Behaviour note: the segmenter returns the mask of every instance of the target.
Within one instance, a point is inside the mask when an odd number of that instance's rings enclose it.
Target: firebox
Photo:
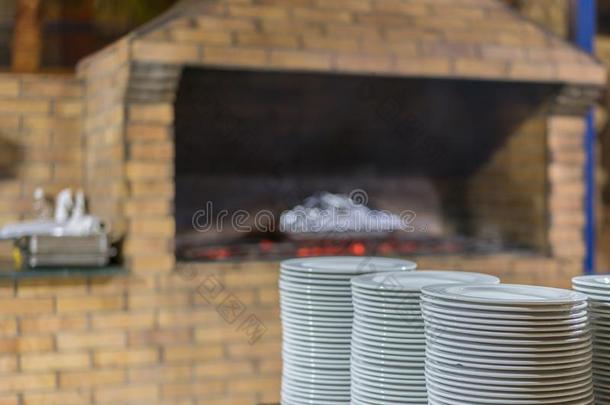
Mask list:
[[[530,222],[526,232],[516,232],[511,223],[531,218],[545,218],[545,175],[545,126],[538,124],[561,88],[556,84],[543,84],[342,74],[189,68],[183,71],[175,103],[176,254],[181,259],[213,260],[239,258],[264,259],[311,255],[359,254],[404,255],[472,253],[488,253],[510,250],[545,251],[545,221]]]

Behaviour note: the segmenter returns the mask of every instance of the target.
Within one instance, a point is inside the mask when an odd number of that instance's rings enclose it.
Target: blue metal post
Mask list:
[[[584,204],[586,221],[585,226],[585,235],[586,251],[584,265],[584,270],[586,274],[592,274],[595,272],[596,250],[596,217],[595,215],[596,203],[595,170],[596,169],[595,152],[595,144],[596,140],[593,111],[592,110],[587,114],[586,121],[586,130],[584,138],[585,162],[584,174],[585,178],[585,200]],[[596,0],[575,0],[573,10],[574,15],[573,32],[573,39],[576,44],[585,51],[593,54],[596,29]]]

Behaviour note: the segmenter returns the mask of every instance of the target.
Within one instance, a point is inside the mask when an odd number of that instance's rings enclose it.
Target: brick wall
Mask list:
[[[498,150],[489,162],[469,180],[468,187],[472,214],[480,224],[484,224],[486,236],[493,237],[504,236],[509,240],[542,253],[548,250],[548,223],[546,198],[548,194],[547,183],[547,161],[546,118],[541,114],[530,119],[519,127],[507,140],[506,144]]]
[[[261,402],[277,402],[279,398],[279,330],[277,300],[277,264],[255,264],[245,265],[184,265],[173,275],[150,275],[108,279],[88,279],[75,277],[69,280],[36,279],[0,285],[0,404],[82,404],[155,403],[178,404],[253,404]],[[239,318],[226,321],[215,308],[229,296],[236,297],[245,309]],[[239,326],[253,314],[267,330],[255,343],[250,342],[253,335]],[[213,299],[199,288],[210,276],[225,289],[222,294]]]
[[[51,195],[66,187],[78,188],[82,186],[82,152],[80,135],[82,107],[81,99],[83,92],[80,82],[71,76],[59,76],[0,74],[0,171],[0,223],[6,223],[21,219],[31,212],[32,194],[35,188],[41,186]],[[0,256],[5,256],[10,247],[4,242],[0,248]]]
[[[121,237],[125,231],[123,216],[125,200],[125,148],[124,141],[125,109],[124,101],[129,73],[129,52],[128,39],[124,38],[80,63],[77,76],[83,80],[85,93],[84,102],[83,137],[85,158],[84,165],[84,182],[90,202],[90,209],[112,225],[112,232],[115,237]]]
[[[42,183],[54,189],[84,185],[90,198],[92,211],[110,221],[116,237],[126,235],[124,251],[130,274],[126,277],[58,280],[39,279],[0,283],[0,404],[75,403],[249,404],[279,401],[280,341],[276,263],[206,264],[175,263],[173,252],[173,90],[183,64],[253,68],[420,75],[554,81],[599,82],[604,76],[584,55],[565,47],[518,18],[504,13],[498,3],[480,0],[422,3],[354,1],[342,3],[342,10],[327,2],[302,2],[307,5],[286,9],[286,2],[278,0],[255,8],[248,0],[237,2],[203,2],[192,9],[172,11],[177,18],[153,23],[80,63],[77,77],[0,76],[0,139],[17,145],[23,154],[13,176],[0,181],[0,221],[14,220],[26,213],[32,188]],[[544,145],[552,163],[546,177],[549,213],[547,238],[552,256],[507,254],[484,257],[460,256],[415,258],[423,268],[466,269],[500,275],[504,281],[566,286],[571,275],[580,273],[582,249],[581,117],[552,117],[544,125],[548,132]],[[542,146],[538,123],[525,127],[497,160],[512,159],[524,141],[538,152]],[[244,311],[234,322],[225,321],[216,307],[230,296],[242,302]],[[253,314],[268,328],[263,338],[250,345],[247,331],[239,326]],[[209,280],[223,287],[221,294],[212,299],[201,286]],[[493,161],[487,170],[495,176],[513,175],[499,170]],[[414,29],[404,29],[405,21],[421,18]],[[441,17],[449,7],[455,17]],[[386,41],[377,36],[387,26]],[[9,158],[0,153],[0,165]]]

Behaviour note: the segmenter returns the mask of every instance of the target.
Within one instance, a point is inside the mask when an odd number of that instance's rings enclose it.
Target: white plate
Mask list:
[[[418,379],[424,376],[424,370],[423,365],[420,367],[406,367],[390,365],[373,365],[356,358],[352,358],[351,363],[353,368],[358,368],[361,372],[365,372],[382,375],[387,374],[407,376]]]
[[[492,312],[486,310],[484,306],[465,306],[457,307],[461,304],[457,302],[451,302],[450,305],[424,299],[421,306],[425,305],[428,310],[445,314],[457,316],[466,316],[486,319],[493,318],[493,320],[530,320],[534,321],[561,320],[567,320],[579,317],[587,316],[587,304],[584,303],[574,310],[566,311],[528,311],[520,308],[516,311],[496,311],[495,307],[491,308]]]
[[[451,358],[432,348],[428,347],[426,351],[426,359],[437,364],[443,364],[455,367],[462,367],[471,370],[478,370],[482,371],[489,370],[495,372],[509,371],[522,372],[557,371],[579,367],[584,367],[591,364],[591,357],[585,357],[577,359],[573,359],[572,363],[544,365],[540,364],[530,365],[508,365],[496,363],[491,365],[487,362],[478,362],[479,358],[474,357],[470,358],[461,358],[457,359]]]
[[[392,356],[396,356],[397,358],[416,357],[418,356],[424,359],[425,355],[425,346],[415,346],[411,349],[400,349],[385,348],[359,342],[360,341],[352,340],[351,349],[356,350],[362,353],[366,353],[369,355]]]
[[[494,346],[490,350],[474,349],[469,350],[461,346],[456,347],[444,345],[442,346],[434,346],[434,350],[439,350],[444,353],[461,356],[469,356],[488,359],[493,362],[498,362],[498,364],[511,364],[520,363],[543,364],[554,361],[560,361],[560,359],[586,355],[591,352],[591,347],[588,345],[582,348],[577,349],[551,352],[536,352],[524,353],[514,352],[496,351]]]
[[[484,343],[502,345],[531,346],[539,346],[564,344],[591,340],[591,334],[587,331],[579,331],[573,335],[557,334],[550,334],[547,336],[521,336],[517,334],[509,336],[498,336],[496,337],[487,335],[463,333],[442,328],[434,328],[426,326],[426,338],[432,340],[440,338],[447,338],[462,342],[469,342]]]
[[[509,332],[556,332],[587,329],[589,324],[586,317],[581,319],[581,323],[548,326],[531,323],[527,326],[515,325],[495,325],[491,322],[487,324],[480,323],[471,323],[465,320],[450,321],[433,315],[424,310],[423,315],[424,319],[429,321],[432,325],[444,326],[461,329],[470,330]]]
[[[426,367],[433,367],[438,370],[468,376],[474,376],[486,379],[489,378],[503,378],[508,380],[531,381],[542,379],[577,376],[590,370],[589,364],[579,368],[560,370],[550,370],[546,371],[542,370],[522,371],[511,371],[491,370],[471,368],[467,368],[442,364],[433,359],[426,359]]]
[[[574,305],[582,302],[586,302],[587,298],[584,294],[569,290],[538,286],[507,284],[499,284],[495,285],[487,284],[480,284],[476,285],[454,285],[428,286],[422,288],[422,292],[427,296],[436,297],[443,300],[447,299],[469,303],[488,304],[501,306],[505,305],[520,306],[543,306]]]
[[[316,285],[300,283],[284,280],[279,280],[279,284],[280,290],[300,293],[305,294],[314,294],[325,295],[331,293],[339,295],[344,295],[351,296],[351,288],[348,286],[340,286]]]
[[[326,257],[318,257],[291,259],[282,261],[279,267],[306,273],[327,273],[331,274],[354,273],[365,273],[385,271],[405,271],[414,270],[417,266],[415,262],[391,258],[373,257],[361,256],[363,257],[345,256],[330,256]]]
[[[354,286],[352,286],[352,294],[354,298],[366,301],[371,301],[379,303],[398,303],[402,302],[406,300],[415,301],[419,301],[421,296],[420,294],[411,294],[413,293],[405,294],[406,293],[396,294],[385,291],[376,292],[364,290]]]
[[[432,344],[446,346],[480,350],[488,352],[493,352],[493,351],[510,353],[514,352],[521,353],[541,353],[562,351],[575,350],[581,349],[586,347],[590,347],[592,341],[588,338],[584,338],[572,339],[567,342],[563,341],[559,344],[529,344],[519,345],[507,344],[499,345],[495,342],[488,343],[461,341],[454,340],[452,336],[441,336],[437,337],[427,336],[426,338],[428,345]]]
[[[481,312],[487,312],[487,317],[496,317],[501,318],[512,313],[524,313],[531,317],[548,317],[562,318],[569,317],[574,313],[581,312],[587,308],[587,302],[583,302],[572,305],[540,305],[536,306],[528,305],[519,306],[505,305],[469,303],[450,299],[443,300],[437,297],[422,295],[422,304],[432,304],[438,307],[448,308],[462,310],[477,310]],[[586,297],[583,293],[577,293],[581,294]]]
[[[357,308],[353,316],[358,316],[364,318],[381,321],[385,320],[388,321],[392,321],[396,322],[405,321],[407,322],[416,321],[423,319],[420,311],[414,311],[401,313],[397,312],[394,313],[390,312],[377,312],[367,311],[360,308]]]
[[[447,380],[441,380],[429,374],[428,379],[437,386],[441,386],[447,391],[465,395],[470,395],[474,392],[478,392],[482,396],[486,397],[499,398],[518,400],[524,400],[535,401],[539,399],[545,399],[569,396],[575,394],[591,391],[591,384],[587,380],[583,381],[579,384],[569,384],[557,386],[552,390],[540,391],[528,391],[524,392],[504,391],[499,386],[492,390],[484,389],[480,386],[464,384],[457,385]]]
[[[301,310],[323,312],[329,311],[344,312],[348,312],[353,313],[353,305],[333,306],[328,306],[316,304],[300,303],[296,303],[290,302],[286,300],[282,300],[280,304],[281,308],[284,308],[288,311],[295,309],[296,310]]]
[[[282,310],[280,313],[280,318],[286,318],[292,321],[298,321],[304,323],[308,322],[317,323],[315,322],[324,323],[329,323],[334,324],[349,325],[352,321],[353,316],[347,316],[341,313],[334,313],[330,312],[322,314],[299,314]]]
[[[552,388],[566,384],[575,384],[588,381],[591,377],[591,371],[587,369],[580,373],[570,376],[562,376],[553,378],[531,379],[511,379],[492,377],[488,376],[484,377],[463,375],[459,372],[438,369],[428,363],[426,366],[426,373],[434,376],[443,380],[450,380],[460,384],[462,383],[475,384],[484,387],[494,386],[501,387],[503,391],[521,391],[540,390],[552,387]]]
[[[587,295],[590,301],[592,301],[610,303],[610,296],[605,294],[603,291],[598,291],[594,289],[576,286],[574,286],[574,290],[582,293]]]
[[[508,330],[501,327],[490,327],[486,329],[475,329],[469,328],[465,325],[450,326],[446,323],[441,324],[426,316],[423,316],[426,321],[426,329],[436,334],[441,333],[445,333],[483,337],[515,338],[520,339],[543,338],[573,337],[590,333],[587,324],[581,324],[579,328],[574,328],[554,330],[554,328],[532,328],[526,331],[520,330],[516,330],[509,328]]]
[[[610,275],[589,275],[585,276],[578,276],[573,278],[572,281],[575,284],[586,286],[601,288],[606,288],[610,291]]]
[[[376,290],[386,290],[390,292],[419,292],[422,287],[431,285],[456,283],[465,284],[478,284],[487,283],[496,284],[500,282],[499,278],[486,274],[469,272],[449,271],[418,271],[411,272],[372,274],[352,278],[352,285],[363,289]]]
[[[308,286],[312,288],[316,288],[319,286],[327,286],[339,288],[347,288],[349,285],[350,279],[342,280],[319,279],[308,277],[300,277],[292,276],[285,274],[281,274],[279,280],[289,283]]]
[[[463,313],[460,315],[456,313],[454,314],[450,312],[439,311],[430,305],[426,306],[426,311],[432,316],[438,319],[447,321],[479,325],[513,326],[519,326],[523,327],[530,326],[549,326],[553,327],[558,326],[571,325],[586,322],[588,318],[585,311],[582,312],[583,315],[577,318],[543,320],[535,320],[527,319],[523,320],[519,319],[494,319],[474,317],[467,316],[468,312]]]
[[[335,302],[343,304],[350,304],[352,301],[351,293],[349,294],[342,294],[338,295],[328,294],[313,294],[303,291],[299,290],[289,291],[280,289],[280,299],[287,297],[293,300],[301,301],[326,302]]]
[[[515,394],[515,397],[525,394],[552,393],[560,389],[578,389],[589,384],[589,377],[584,377],[579,380],[567,382],[563,379],[549,385],[523,386],[518,385],[514,386],[505,386],[489,384],[483,384],[481,380],[463,378],[460,382],[447,377],[447,374],[438,374],[428,369],[426,371],[426,378],[435,381],[442,381],[442,383],[453,387],[474,389],[484,391]]]
[[[465,395],[450,391],[444,390],[442,385],[431,382],[428,385],[429,393],[431,397],[438,396],[442,398],[449,404],[457,404],[462,405],[465,403],[510,405],[531,404],[534,399],[536,404],[566,404],[572,401],[584,400],[592,397],[592,389],[588,389],[581,393],[559,398],[544,399],[544,398],[519,399],[497,398],[492,397],[488,398],[477,395],[477,391],[470,391]]]

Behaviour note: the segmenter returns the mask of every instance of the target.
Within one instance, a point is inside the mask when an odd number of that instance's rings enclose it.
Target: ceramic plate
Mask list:
[[[501,281],[496,277],[479,273],[452,271],[418,271],[406,273],[407,272],[393,273],[371,274],[355,277],[352,280],[352,285],[360,288],[372,290],[386,290],[390,292],[414,292],[418,293],[422,287],[431,285],[442,284],[460,283],[469,284],[475,283],[476,284],[487,283],[496,284]]]
[[[334,256],[329,257],[319,257],[292,259],[286,260],[281,262],[281,268],[283,268],[304,273],[326,273],[330,274],[353,273],[362,273],[394,271],[408,271],[413,270],[417,267],[416,263],[406,260],[388,258],[372,257],[352,257],[348,256],[344,257]]]
[[[422,288],[422,292],[428,296],[471,303],[499,305],[534,306],[543,305],[547,306],[552,305],[571,305],[586,302],[587,298],[584,294],[568,290],[546,287],[524,285],[504,284],[491,285],[487,284],[481,284],[477,285],[460,285],[428,286]]]

